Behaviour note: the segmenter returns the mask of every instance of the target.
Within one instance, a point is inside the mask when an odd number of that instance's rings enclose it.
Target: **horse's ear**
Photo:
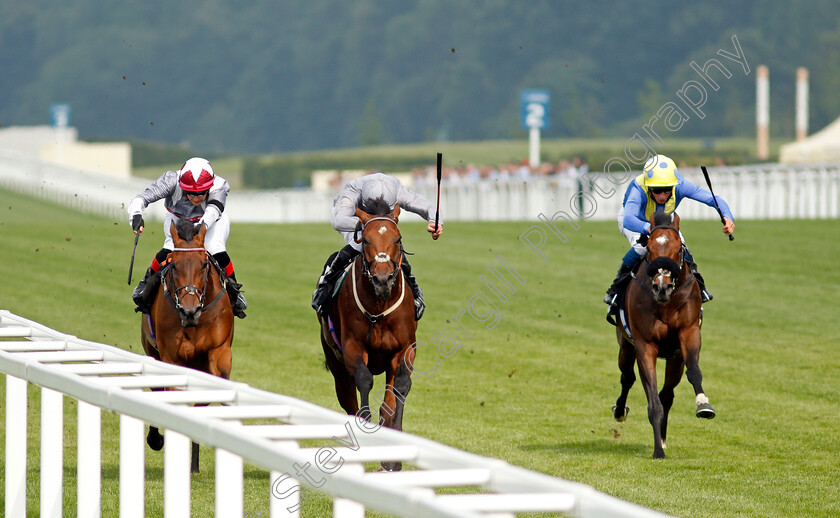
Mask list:
[[[197,246],[204,247],[204,241],[207,230],[207,226],[202,223],[198,223],[199,229],[194,240]]]
[[[173,220],[170,224],[170,235],[176,248],[183,248],[183,240],[178,233],[177,228]]]
[[[680,218],[676,212],[674,212],[672,218],[672,226],[678,230],[679,230],[680,226],[679,227]]]
[[[371,218],[372,216],[361,209],[357,207],[356,210],[356,215],[359,219],[360,221],[363,225],[367,223]]]
[[[399,204],[396,204],[394,209],[393,210],[390,215],[395,222],[398,222],[400,211],[401,210]]]

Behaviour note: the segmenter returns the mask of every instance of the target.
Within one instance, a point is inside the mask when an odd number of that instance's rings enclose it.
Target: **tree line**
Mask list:
[[[840,115],[840,3],[828,0],[794,1],[782,0],[678,3],[663,0],[583,3],[567,0],[456,2],[441,0],[409,0],[397,2],[312,0],[306,2],[185,0],[178,3],[155,1],[103,5],[93,0],[59,3],[37,0],[0,3],[0,87],[6,102],[0,104],[0,125],[47,124],[50,103],[65,102],[72,106],[71,122],[85,139],[137,139],[181,145],[210,152],[259,154],[409,142],[521,138],[519,92],[526,88],[546,89],[551,93],[549,137],[630,136],[696,74],[689,63],[703,64],[720,49],[732,49],[731,38],[736,34],[752,73],[735,73],[719,91],[711,91],[703,107],[704,118],[695,117],[680,129],[680,137],[753,135],[755,120],[755,66],[767,64],[771,74],[771,135],[778,137],[794,136],[794,80],[796,67],[811,69],[811,130],[819,129]]]

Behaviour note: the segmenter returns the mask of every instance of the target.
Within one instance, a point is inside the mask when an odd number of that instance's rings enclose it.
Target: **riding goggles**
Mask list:
[[[208,194],[209,190],[206,190],[202,191],[195,192],[191,191],[185,191],[185,195],[193,197],[198,197],[205,196]]]
[[[649,189],[652,194],[660,194],[668,192],[669,193],[672,191],[673,187],[671,186],[667,186],[663,187],[650,187]]]

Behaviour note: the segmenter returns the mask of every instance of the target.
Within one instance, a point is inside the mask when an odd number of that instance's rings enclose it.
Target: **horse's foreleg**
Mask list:
[[[402,424],[406,399],[411,387],[411,369],[397,358],[394,362],[397,366],[396,373],[393,373],[393,365],[386,376],[387,380],[380,412],[383,426],[389,427],[401,431],[403,428]],[[386,471],[400,471],[403,463],[398,462],[381,462],[382,469]]]
[[[629,412],[626,402],[629,392],[636,380],[634,369],[636,359],[633,346],[625,339],[620,328],[617,331],[620,348],[619,353],[618,364],[621,374],[621,393],[612,409],[615,420],[620,422],[625,420]]]
[[[230,379],[230,375],[232,367],[232,352],[230,346],[230,340],[220,346],[214,348],[207,352],[208,364],[208,372],[213,375],[226,379]]]
[[[677,354],[668,359],[666,363],[665,380],[662,389],[659,394],[659,398],[663,408],[663,417],[661,427],[661,437],[663,449],[666,447],[667,427],[669,412],[672,406],[674,398],[674,388],[680,383],[683,373],[683,368],[684,364],[681,355]]]
[[[157,427],[150,426],[149,429],[146,440],[150,448],[155,451],[159,451],[163,448],[164,442],[164,438]]]
[[[160,433],[158,428],[150,425],[146,440],[150,448],[155,451],[159,451],[163,448],[164,444],[164,436]],[[162,388],[152,388],[151,391],[160,391],[165,390]]]
[[[364,361],[360,358],[357,363],[354,375],[356,386],[359,392],[361,406],[357,415],[371,422],[372,414],[370,407],[370,393],[373,387],[373,376]]]
[[[322,332],[321,337],[322,348],[325,356],[325,363],[334,378],[334,384],[337,398],[340,405],[345,412],[350,415],[356,415],[359,409],[356,388],[355,377],[348,373],[345,363],[339,359],[333,351],[328,341]]]
[[[661,434],[663,415],[663,408],[657,392],[656,367],[657,352],[656,347],[652,344],[642,343],[638,337],[636,340],[637,362],[642,383],[644,387],[648,403],[648,415],[654,434],[654,449],[653,458],[658,459],[665,458]]]
[[[699,365],[699,357],[701,345],[701,338],[699,326],[693,326],[680,332],[680,339],[681,347],[686,369],[686,376],[694,388],[696,400],[696,416],[702,418],[715,418],[715,412],[703,390],[702,383],[702,375]]]
[[[403,430],[402,424],[406,399],[412,384],[411,377],[411,373],[409,369],[404,363],[400,363],[396,373],[393,387],[392,387],[395,398],[395,413],[392,427],[398,430]]]
[[[191,473],[199,474],[199,446],[196,442],[192,442],[191,461]]]

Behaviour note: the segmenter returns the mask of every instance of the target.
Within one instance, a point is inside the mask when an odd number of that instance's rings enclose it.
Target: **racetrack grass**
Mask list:
[[[718,414],[714,421],[695,419],[693,391],[685,378],[678,387],[669,422],[667,460],[652,461],[652,434],[639,381],[627,400],[632,412],[623,424],[612,420],[610,409],[620,390],[614,329],[604,321],[603,295],[628,245],[612,223],[581,222],[580,231],[565,228],[566,244],[548,233],[544,264],[516,238],[535,222],[447,223],[444,236],[434,243],[417,222],[401,225],[414,270],[427,298],[428,310],[420,324],[417,368],[434,374],[414,376],[405,416],[406,431],[558,477],[579,481],[626,500],[679,516],[827,517],[840,515],[838,426],[840,422],[840,357],[835,302],[840,281],[835,259],[840,255],[837,219],[799,221],[738,221],[735,242],[727,242],[715,221],[682,221],[682,230],[716,299],[705,306],[701,361],[705,390]],[[63,332],[139,352],[139,317],[134,312],[126,277],[133,239],[126,220],[104,220],[0,190],[0,307]],[[328,254],[343,244],[329,225],[234,225],[228,246],[251,307],[245,320],[236,322],[232,379],[313,402],[338,411],[331,375],[324,369],[315,316],[309,306],[313,285]],[[103,516],[118,515],[118,417],[103,414]],[[65,515],[75,515],[75,402],[65,400]],[[202,473],[193,477],[193,516],[213,514],[213,451],[202,447]],[[29,515],[38,515],[38,390],[30,386]],[[162,452],[146,451],[147,516],[162,516]],[[268,475],[260,468],[246,464],[245,511],[268,513]],[[466,339],[452,319],[480,291],[497,305],[501,319],[493,329],[464,313],[459,321],[471,336]],[[138,247],[134,283],[162,243],[161,225],[151,222]],[[462,340],[462,346],[448,357],[438,352],[430,336],[445,329]],[[313,493],[302,510],[303,517],[330,516],[331,503],[327,498]],[[486,268],[493,263],[518,291],[509,293]],[[499,302],[478,276],[484,275],[507,295],[507,303]],[[500,254],[526,281],[516,283],[498,261]],[[533,207],[534,213],[553,213],[553,207]],[[478,302],[473,309],[479,315],[488,308]]]

